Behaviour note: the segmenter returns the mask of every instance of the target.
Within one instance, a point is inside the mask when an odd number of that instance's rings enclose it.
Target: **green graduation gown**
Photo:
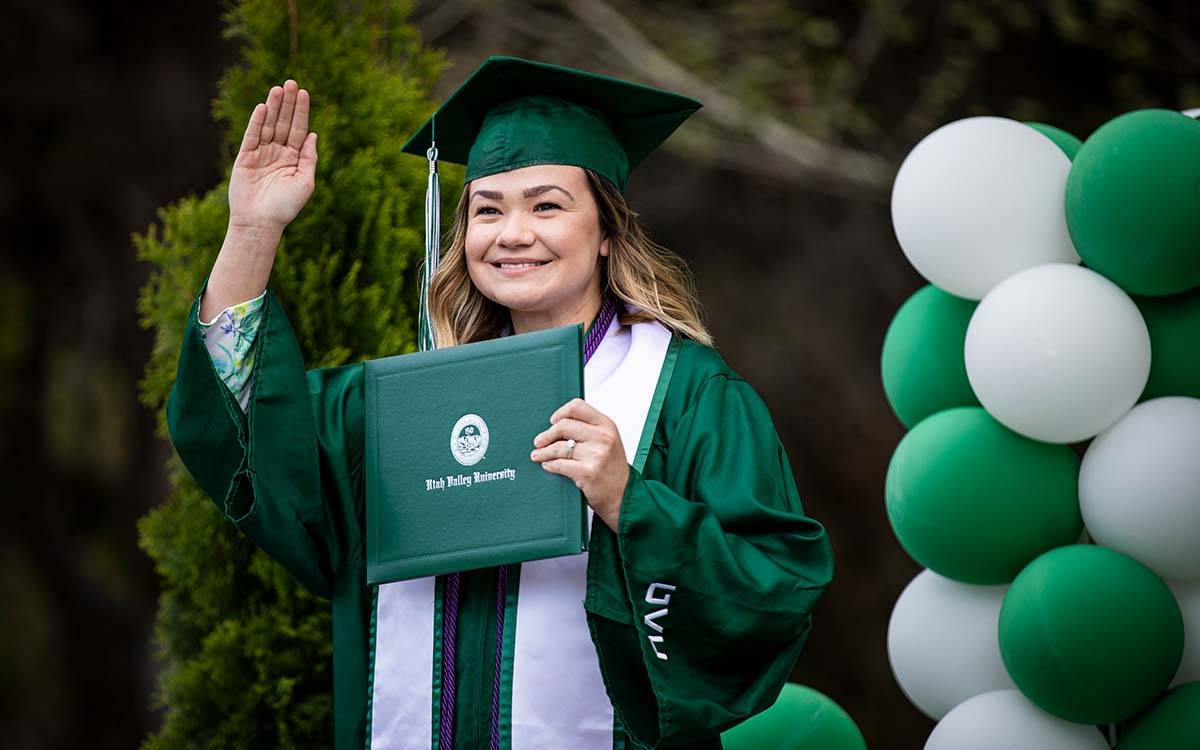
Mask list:
[[[786,456],[761,398],[710,348],[668,333],[656,324],[662,330],[665,351],[622,501],[617,533],[593,519],[580,607],[587,633],[567,632],[563,637],[590,640],[591,648],[564,651],[561,679],[598,671],[611,722],[602,736],[616,748],[720,748],[719,733],[773,703],[810,632],[812,608],[832,577],[832,552],[824,529],[803,511]],[[268,290],[257,334],[253,380],[245,413],[216,373],[197,322],[198,298],[191,311],[166,412],[172,440],[184,464],[232,522],[312,593],[331,599],[334,643],[334,724],[336,748],[437,748],[438,669],[424,669],[431,697],[418,707],[429,714],[406,724],[426,727],[419,737],[381,734],[378,684],[386,677],[375,654],[379,590],[365,584],[362,365],[306,371],[294,334],[276,297]],[[496,569],[463,574],[457,642],[457,695],[453,750],[488,747],[496,640]],[[514,696],[513,680],[525,668],[513,645],[521,566],[512,566],[505,622],[501,746],[506,750],[552,750],[555,735],[536,726],[557,689],[552,683],[540,687],[545,696]],[[432,618],[434,640],[440,639],[440,591],[431,586],[428,609],[406,619]],[[555,644],[549,643],[526,661],[555,657]],[[433,663],[441,663],[440,645],[429,645]],[[546,674],[544,665],[527,667],[530,674]],[[524,710],[523,726],[511,725]],[[573,706],[561,706],[570,721]]]

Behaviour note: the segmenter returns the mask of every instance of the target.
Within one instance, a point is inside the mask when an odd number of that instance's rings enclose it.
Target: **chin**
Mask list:
[[[488,288],[477,287],[488,299],[508,309],[523,312],[529,312],[552,308],[560,295],[549,294],[545,284],[510,283],[491,284]]]
[[[512,311],[525,312],[533,312],[548,309],[552,306],[552,302],[540,294],[512,293],[498,293],[493,296],[486,295],[496,303]]]

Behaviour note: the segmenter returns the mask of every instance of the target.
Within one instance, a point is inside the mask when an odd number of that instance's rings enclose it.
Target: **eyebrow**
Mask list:
[[[526,188],[522,193],[523,197],[528,198],[536,197],[544,194],[552,190],[558,190],[562,192],[573,201],[575,200],[572,194],[564,188],[556,185],[548,184]],[[485,199],[496,200],[503,200],[503,193],[495,191],[485,190],[477,190],[472,193],[472,197],[477,196]]]
[[[570,192],[563,188],[556,185],[546,184],[525,189],[523,192],[523,197],[529,198],[541,195],[552,190],[558,190],[564,193],[573,201],[574,199]]]

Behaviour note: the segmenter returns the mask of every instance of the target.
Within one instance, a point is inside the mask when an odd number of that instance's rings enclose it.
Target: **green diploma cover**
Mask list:
[[[576,553],[586,550],[586,502],[570,479],[547,472],[529,458],[535,436],[549,427],[549,417],[560,405],[583,394],[582,327],[576,325],[365,362],[365,459],[367,580],[370,585]]]

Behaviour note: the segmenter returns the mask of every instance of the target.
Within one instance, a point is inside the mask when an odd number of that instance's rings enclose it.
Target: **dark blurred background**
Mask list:
[[[690,259],[720,351],[764,395],[784,439],[809,513],[827,525],[836,548],[838,573],[793,678],[829,694],[855,716],[873,750],[920,748],[931,726],[902,696],[888,668],[884,635],[893,602],[919,568],[905,556],[890,531],[882,503],[885,467],[903,431],[885,401],[878,372],[880,344],[892,314],[923,282],[906,263],[891,232],[887,198],[895,169],[914,143],[941,123],[977,113],[1048,122],[1084,138],[1107,119],[1136,107],[1200,107],[1200,7],[1195,2],[898,0],[707,2],[443,0],[415,3],[412,18],[428,43],[445,49],[452,63],[437,90],[444,95],[488,54],[515,54],[586,68],[684,92],[706,102],[706,109],[636,173],[630,197],[656,239]],[[150,561],[137,546],[136,520],[166,497],[164,462],[171,449],[154,434],[155,416],[137,402],[137,384],[150,349],[150,334],[138,327],[137,295],[149,269],[136,261],[130,236],[155,221],[155,208],[218,183],[220,128],[209,110],[221,71],[235,61],[236,47],[221,35],[221,3],[16,1],[8,4],[0,44],[0,215],[5,243],[0,269],[0,450],[4,463],[4,521],[0,523],[0,748],[131,748],[160,723],[149,698],[159,669],[151,639],[158,585]]]

